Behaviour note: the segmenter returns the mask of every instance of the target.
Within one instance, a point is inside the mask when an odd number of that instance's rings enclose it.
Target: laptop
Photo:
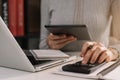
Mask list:
[[[44,61],[42,62],[41,60],[39,64],[37,61],[37,64],[33,64],[27,56],[25,52],[26,51],[23,51],[17,42],[14,37],[11,33],[8,28],[0,16],[0,66],[5,67],[16,69],[27,71],[33,72],[40,71],[56,66],[70,61],[76,59],[73,57],[71,57],[67,59],[57,60],[50,60]]]

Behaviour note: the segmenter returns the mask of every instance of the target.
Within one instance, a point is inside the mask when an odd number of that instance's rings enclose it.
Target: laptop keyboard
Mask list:
[[[53,61],[51,60],[36,60],[32,54],[29,50],[23,50],[26,55],[32,64],[32,65],[36,65],[43,64]]]
[[[106,62],[104,62],[100,64],[96,63],[92,64],[88,63],[86,64],[82,64],[81,61],[79,61],[73,64],[68,64],[62,67],[63,71],[73,72],[77,73],[81,73],[88,74],[93,72],[97,69],[104,65]]]

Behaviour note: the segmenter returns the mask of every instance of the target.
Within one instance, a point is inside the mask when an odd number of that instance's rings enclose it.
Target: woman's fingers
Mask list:
[[[66,35],[53,35],[51,32],[50,35],[48,37],[49,39],[54,40],[65,39],[66,37]]]
[[[94,45],[94,42],[86,42],[82,45],[84,46],[82,47],[80,56],[83,57],[87,51],[89,46],[92,45]]]
[[[103,47],[97,47],[91,58],[90,63],[93,63],[98,62],[99,58],[101,55],[102,53],[103,55],[103,52],[107,49]]]
[[[76,39],[77,38],[72,37],[68,37],[68,38],[61,39],[59,40],[55,40],[56,44],[60,44],[65,43],[70,41],[70,42]]]
[[[64,40],[59,42],[61,43],[56,44],[55,47],[60,48],[64,47],[66,45],[76,40],[77,39],[72,39],[70,40]]]
[[[89,50],[85,55],[83,59],[82,64],[84,64],[88,63],[91,57],[93,52],[95,52],[93,50]]]
[[[86,43],[83,46],[81,53],[82,54],[83,60],[82,62],[84,64],[88,63],[89,61],[90,63],[95,63],[98,62],[98,63],[101,63],[101,62],[106,61],[107,62],[111,61],[113,55],[111,51],[107,49],[103,44],[100,43],[96,43],[96,42],[89,43],[88,41],[87,44]],[[91,46],[92,45],[92,48],[89,48],[89,46]],[[90,45],[88,46],[88,45]],[[90,44],[91,44],[91,45]],[[93,45],[92,44],[93,44]],[[89,48],[89,49],[88,48]]]
[[[106,51],[102,53],[98,61],[98,63],[101,63],[105,61],[107,57],[107,56],[106,52],[108,51]]]
[[[48,37],[47,42],[50,48],[55,49],[59,49],[63,47],[67,44],[76,40],[76,38],[72,36],[69,36],[69,37],[63,34],[64,35],[54,35],[51,33]]]

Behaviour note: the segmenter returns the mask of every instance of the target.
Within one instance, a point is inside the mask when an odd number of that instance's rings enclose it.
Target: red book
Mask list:
[[[16,30],[17,24],[17,20],[16,15],[17,17],[16,10],[17,10],[16,7],[16,1],[18,0],[8,0],[8,26],[10,30],[13,35],[13,36],[17,36],[17,31]]]
[[[17,0],[17,36],[24,36],[24,0]]]

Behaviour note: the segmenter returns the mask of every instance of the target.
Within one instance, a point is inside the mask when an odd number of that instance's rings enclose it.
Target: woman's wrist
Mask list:
[[[113,57],[112,60],[116,60],[119,56],[119,52],[116,48],[110,47],[107,48],[113,53]]]

